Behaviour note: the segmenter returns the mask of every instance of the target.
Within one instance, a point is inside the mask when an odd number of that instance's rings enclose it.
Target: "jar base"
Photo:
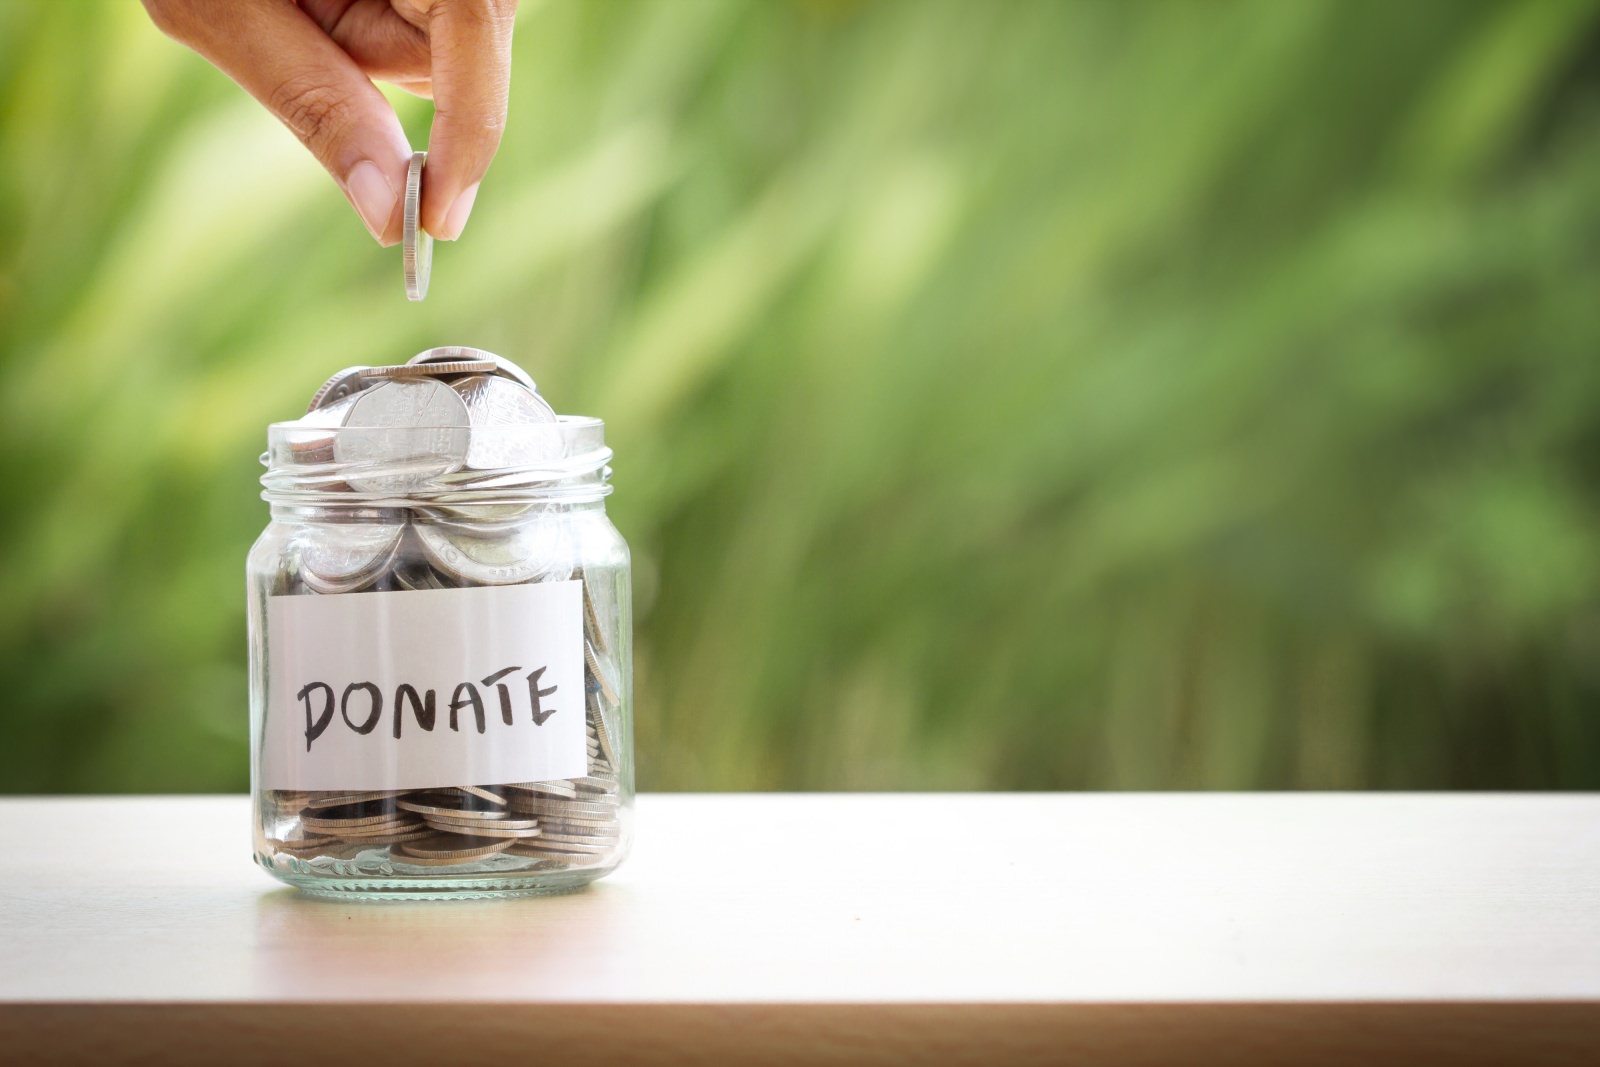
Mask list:
[[[311,897],[325,899],[373,901],[470,900],[498,898],[560,895],[578,891],[615,869],[615,862],[602,867],[560,868],[491,875],[466,873],[433,877],[340,876],[292,869],[264,853],[256,853],[255,860],[272,876]]]

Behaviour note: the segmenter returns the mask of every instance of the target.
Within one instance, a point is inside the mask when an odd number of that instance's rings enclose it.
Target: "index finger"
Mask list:
[[[424,228],[439,239],[454,240],[460,235],[470,213],[479,185],[498,147],[506,119],[511,57],[511,42],[516,0],[450,0],[436,3],[429,11],[428,33],[432,52],[432,82],[435,110],[430,136],[422,215]]]

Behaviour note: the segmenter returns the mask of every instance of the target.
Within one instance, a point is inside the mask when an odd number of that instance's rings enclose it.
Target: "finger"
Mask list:
[[[299,0],[300,8],[350,56],[360,70],[371,80],[403,85],[427,80],[430,75],[431,52],[425,30],[402,16],[388,0]]]
[[[478,187],[497,150],[506,119],[515,0],[441,0],[430,9],[428,30],[432,48],[432,87],[436,110],[431,128],[422,215],[425,228],[438,239],[453,240],[460,236],[474,203]]]
[[[201,54],[241,85],[289,127],[337,181],[371,233],[384,245],[399,241],[401,225],[400,196],[411,151],[394,110],[348,55],[296,6],[276,0],[214,4],[191,0],[155,0],[147,3],[161,28]]]

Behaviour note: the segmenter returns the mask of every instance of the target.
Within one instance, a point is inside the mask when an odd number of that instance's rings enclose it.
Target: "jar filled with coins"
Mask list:
[[[273,518],[248,557],[255,860],[273,875],[312,894],[352,897],[465,897],[554,892],[576,888],[615,869],[630,847],[633,792],[629,550],[604,513],[611,459],[600,420],[556,415],[525,372],[509,361],[478,349],[426,350],[403,366],[352,367],[333,376],[313,396],[306,416],[269,427],[263,484]]]

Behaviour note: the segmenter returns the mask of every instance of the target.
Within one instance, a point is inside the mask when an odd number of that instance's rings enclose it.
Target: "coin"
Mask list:
[[[471,834],[492,829],[497,830],[526,830],[535,829],[540,825],[537,817],[519,818],[504,818],[491,820],[459,817],[454,815],[426,814],[421,817],[431,825],[436,825],[439,829]]]
[[[333,444],[335,461],[354,470],[346,471],[346,480],[355,490],[372,493],[406,492],[424,488],[438,475],[460,469],[464,463],[471,436],[469,417],[464,402],[449,386],[434,380],[393,379],[357,395]]]
[[[314,394],[307,408],[308,413],[348,397],[368,387],[371,383],[364,380],[367,372],[372,369],[364,366],[352,366],[344,369],[329,377]]]
[[[404,527],[390,524],[354,525],[329,525],[318,531],[318,535],[300,540],[301,578],[316,592],[325,594],[355,591],[370,583],[388,570]]]
[[[465,860],[491,854],[506,849],[517,839],[494,839],[464,836],[452,833],[436,833],[425,838],[400,844],[397,849],[406,856],[428,859],[448,859]]]
[[[380,847],[426,837],[434,831],[420,820],[390,831],[367,834],[359,838],[366,847]]]
[[[590,834],[562,833],[546,831],[540,835],[542,841],[557,845],[569,844],[590,846],[609,849],[615,847],[620,842],[620,830],[608,833]]]
[[[426,152],[419,151],[413,154],[408,167],[403,204],[402,258],[406,294],[409,300],[420,301],[426,296],[430,279],[433,238],[422,227],[420,218],[422,198],[422,186]]]
[[[537,393],[535,381],[519,366],[513,362],[488,351],[466,346],[442,346],[424,350],[408,360],[407,365],[414,366],[437,362],[471,361],[493,363],[496,373],[518,382]]]
[[[568,852],[582,853],[594,856],[604,855],[617,849],[617,841],[585,841],[575,839],[573,835],[561,835],[559,840],[554,836],[549,837],[542,835],[536,839],[526,840],[526,844],[537,844]]]
[[[271,840],[275,847],[295,849],[317,847],[333,842],[335,838],[326,835],[314,834],[307,834],[306,836],[294,838],[276,839]]]
[[[398,808],[426,816],[435,815],[467,820],[492,821],[507,818],[507,811],[503,808],[488,809],[459,807],[408,799],[397,801]]]
[[[542,831],[542,837],[549,837],[551,841],[559,837],[575,837],[583,840],[614,845],[622,833],[622,828],[618,824],[602,825],[590,825],[583,822],[552,822],[541,819],[538,826]]]
[[[575,786],[569,782],[557,780],[556,781],[521,783],[512,783],[500,787],[510,792],[567,798],[576,798],[577,790]]]
[[[403,364],[361,368],[361,377],[373,378],[444,377],[452,375],[494,373],[497,364],[489,361],[451,361],[419,365]]]
[[[591,675],[607,705],[615,707],[620,703],[620,681],[616,676],[615,670],[608,658],[598,656],[591,644],[585,642],[585,659]]]
[[[505,806],[507,802],[505,797],[488,789],[476,786],[462,786],[458,788],[461,793],[471,795],[499,806]]]
[[[406,559],[397,566],[392,573],[396,583],[400,588],[408,590],[422,590],[446,588],[439,575],[425,560]]]
[[[492,470],[539,465],[562,457],[564,449],[554,410],[537,393],[503,377],[479,374],[457,381],[451,385],[466,405],[474,431],[465,466],[477,470]],[[539,431],[539,426],[549,426],[549,430]]]
[[[303,804],[306,808],[315,810],[359,804],[404,795],[400,792],[387,790],[375,790],[371,791],[344,793],[323,793],[312,797],[308,794],[309,799]]]
[[[534,580],[559,581],[570,575],[570,543],[562,529],[552,522],[535,520],[525,524],[514,533],[492,538],[471,537],[430,524],[417,524],[413,529],[435,566],[469,584],[492,585],[519,584]]]
[[[541,844],[539,838],[531,841],[519,841],[512,843],[508,850],[511,854],[524,857],[557,861],[573,865],[582,865],[594,862],[601,857],[591,853],[564,849],[554,846]]]
[[[610,804],[540,798],[518,797],[513,800],[514,810],[552,818],[571,818],[605,820],[615,819],[616,807]]]
[[[469,829],[430,816],[426,818],[428,825],[441,832],[446,832],[462,835],[470,835],[480,838],[495,838],[528,839],[541,835],[541,829],[535,820],[532,825],[510,825],[497,822]]]
[[[342,425],[354,402],[354,395],[328,402],[289,424],[285,437],[295,463],[307,465],[333,463],[335,430]]]
[[[619,786],[615,779],[583,776],[571,779],[576,790],[590,794],[615,795]]]
[[[614,765],[617,761],[616,751],[608,729],[605,725],[604,709],[598,708],[593,708],[588,720],[590,728],[595,736],[604,759],[610,764]]]
[[[301,825],[308,830],[327,833],[348,833],[379,826],[387,828],[409,824],[410,820],[390,813],[384,813],[367,816],[302,816]]]
[[[583,601],[585,616],[585,632],[589,642],[600,653],[609,652],[609,646],[600,622],[597,609],[589,588],[589,583],[585,580]]]

